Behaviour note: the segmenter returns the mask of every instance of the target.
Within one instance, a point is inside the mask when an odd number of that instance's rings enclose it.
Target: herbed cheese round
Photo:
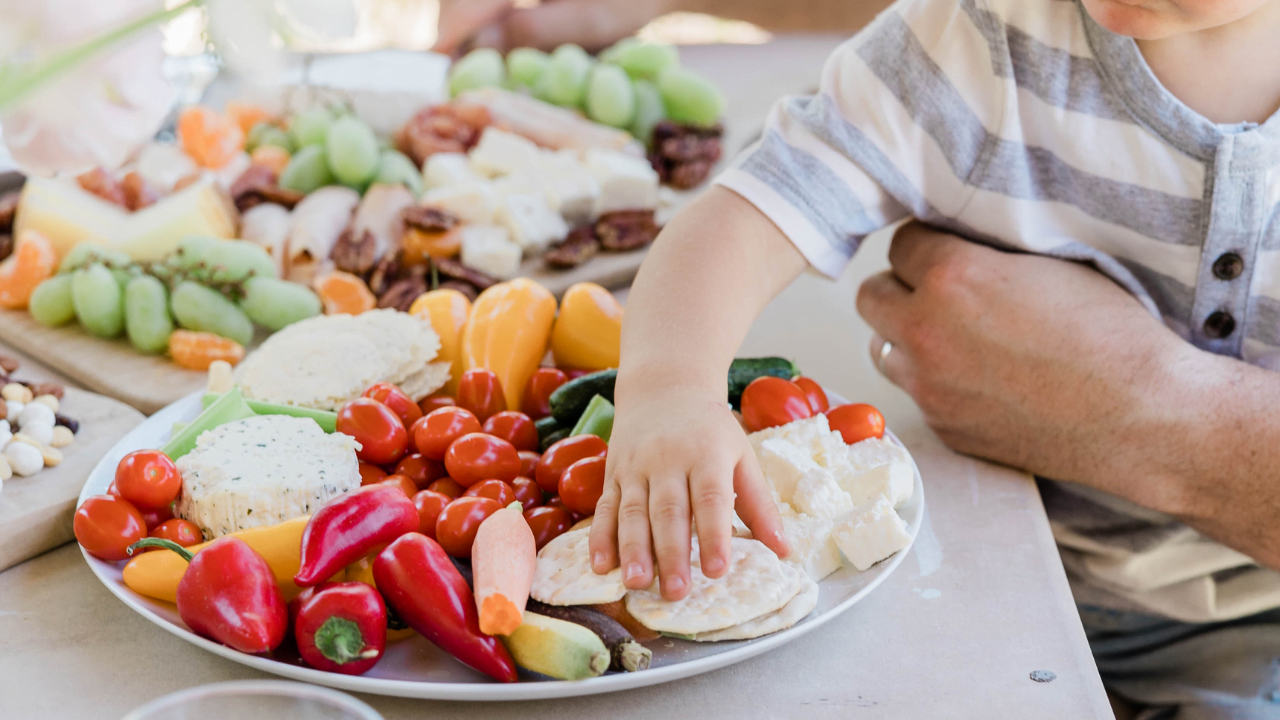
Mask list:
[[[177,515],[198,525],[208,540],[243,529],[274,525],[289,519],[310,514],[332,498],[359,488],[361,482],[355,450],[360,446],[352,437],[338,433],[326,434],[313,420],[277,415],[265,415],[227,423],[199,435],[195,448],[176,462],[183,479],[182,492],[176,508]]]

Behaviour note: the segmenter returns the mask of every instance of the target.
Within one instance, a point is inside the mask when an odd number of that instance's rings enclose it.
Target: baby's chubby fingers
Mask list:
[[[747,451],[739,461],[734,471],[733,484],[736,495],[736,508],[739,515],[750,530],[754,538],[762,542],[779,556],[785,558],[790,554],[791,548],[783,530],[782,520],[767,483],[760,470],[753,451],[748,447]]]
[[[683,598],[688,592],[690,584],[690,526],[689,487],[687,477],[682,473],[651,478],[649,489],[649,511],[662,595],[666,600],[677,600]]]
[[[727,570],[730,552],[730,538],[732,534],[732,520],[734,508],[733,475],[733,459],[716,457],[697,467],[690,474],[689,491],[700,548],[700,560],[702,573],[710,578],[722,577]]]
[[[649,517],[649,484],[638,477],[622,484],[617,519],[617,530],[618,548],[624,584],[630,589],[645,589],[653,582],[653,564]]]
[[[617,549],[618,537],[618,515],[621,496],[620,486],[609,473],[601,498],[597,503],[594,517],[589,532],[589,547],[591,555],[593,571],[598,574],[606,574],[618,565]]]

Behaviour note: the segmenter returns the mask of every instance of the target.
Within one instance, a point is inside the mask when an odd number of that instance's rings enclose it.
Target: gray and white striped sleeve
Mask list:
[[[744,197],[770,218],[820,273],[838,277],[865,235],[908,216],[932,219],[957,216],[974,190],[966,182],[985,156],[987,140],[1000,124],[1005,109],[1004,84],[994,74],[991,54],[971,19],[954,0],[901,0],[828,58],[817,95],[785,98],[774,106],[759,144],[745,152],[716,182]],[[967,117],[977,117],[982,125],[948,123],[956,111],[960,102]]]

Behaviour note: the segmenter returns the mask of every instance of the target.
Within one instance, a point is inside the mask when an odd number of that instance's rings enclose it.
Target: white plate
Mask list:
[[[142,596],[125,586],[120,576],[123,564],[107,563],[84,553],[87,563],[104,585],[128,606],[158,626],[203,649],[251,667],[285,677],[355,692],[443,700],[494,701],[545,699],[603,693],[641,687],[684,678],[739,662],[805,635],[853,606],[893,573],[905,557],[909,547],[860,574],[846,566],[820,582],[820,595],[815,612],[792,628],[754,640],[716,643],[699,643],[663,638],[647,644],[653,651],[653,664],[647,671],[612,674],[577,682],[544,680],[521,671],[521,683],[500,684],[461,664],[420,636],[389,644],[383,659],[364,676],[352,676],[315,670],[301,665],[297,659],[247,655],[193,634],[181,621],[174,605]],[[132,450],[160,447],[168,437],[174,421],[191,421],[200,411],[200,393],[195,393],[159,411],[123,438],[95,467],[81,494],[80,503],[90,496],[105,493],[120,459]],[[913,541],[918,534],[924,510],[923,486],[916,468],[914,495],[899,511],[906,522]]]

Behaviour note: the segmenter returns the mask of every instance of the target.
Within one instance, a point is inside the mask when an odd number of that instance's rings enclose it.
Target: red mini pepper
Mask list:
[[[225,536],[210,543],[195,555],[170,540],[150,538],[138,542],[133,547],[164,547],[182,555],[189,564],[177,586],[176,603],[180,617],[194,632],[245,653],[258,654],[271,651],[283,641],[288,625],[287,607],[272,570],[264,558],[240,538]]]
[[[300,656],[308,665],[319,670],[354,675],[363,674],[374,666],[382,656],[385,648],[387,613],[382,597],[373,586],[360,582],[326,583],[305,590],[290,605],[290,615],[293,619],[293,630]]]
[[[478,616],[472,591],[449,557],[437,542],[419,533],[409,533],[394,541],[374,559],[373,572],[376,585],[397,615],[412,628],[467,665],[503,682],[514,682],[517,678],[516,665],[498,638],[485,635],[480,631]]]
[[[307,523],[302,537],[300,567],[293,581],[302,588],[317,585],[348,565],[404,534],[418,530],[419,518],[416,506],[399,487],[375,484],[364,487],[335,499],[320,508]]]

